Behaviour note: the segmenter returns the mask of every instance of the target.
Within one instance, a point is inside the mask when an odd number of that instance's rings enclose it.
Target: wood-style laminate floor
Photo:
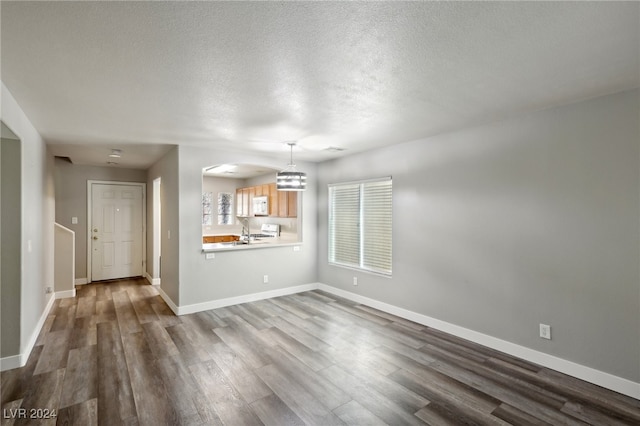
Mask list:
[[[318,291],[313,291],[177,317],[170,310],[154,288],[141,279],[78,286],[77,298],[57,300],[25,367],[1,373],[2,425],[40,424],[85,425],[296,425],[513,424],[592,424],[597,425],[640,424],[639,401],[486,348],[421,325]],[[57,417],[49,419],[28,418],[42,416],[54,409]]]

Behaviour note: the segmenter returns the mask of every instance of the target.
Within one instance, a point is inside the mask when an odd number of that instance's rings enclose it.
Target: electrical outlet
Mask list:
[[[353,277],[353,285],[356,286],[358,285],[358,279],[357,277]]]
[[[551,325],[541,324],[539,326],[539,331],[540,337],[546,339],[551,340]]]
[[[264,275],[263,278],[263,283],[267,284],[269,281],[269,279],[268,275]]]
[[[214,259],[215,257],[215,253],[206,253],[205,258],[209,260],[210,259]]]
[[[45,292],[47,293],[45,294],[49,294],[53,293],[53,288],[51,287],[46,287]]]
[[[300,251],[300,246],[294,246],[293,249],[294,252]]]

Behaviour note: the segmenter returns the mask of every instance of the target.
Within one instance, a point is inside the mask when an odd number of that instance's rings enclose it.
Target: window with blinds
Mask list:
[[[329,263],[388,275],[392,274],[392,181],[390,177],[385,179],[329,185]]]

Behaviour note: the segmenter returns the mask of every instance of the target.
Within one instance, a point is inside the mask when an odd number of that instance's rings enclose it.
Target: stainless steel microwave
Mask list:
[[[253,198],[253,205],[252,203],[253,211],[253,216],[266,216],[269,214],[268,209],[268,196],[257,196]]]

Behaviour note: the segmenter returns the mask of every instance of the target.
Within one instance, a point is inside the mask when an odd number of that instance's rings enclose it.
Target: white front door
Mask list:
[[[92,183],[92,205],[90,234],[91,248],[91,281],[95,281],[138,276],[142,276],[143,226],[143,199],[141,186],[118,184],[102,184]]]

